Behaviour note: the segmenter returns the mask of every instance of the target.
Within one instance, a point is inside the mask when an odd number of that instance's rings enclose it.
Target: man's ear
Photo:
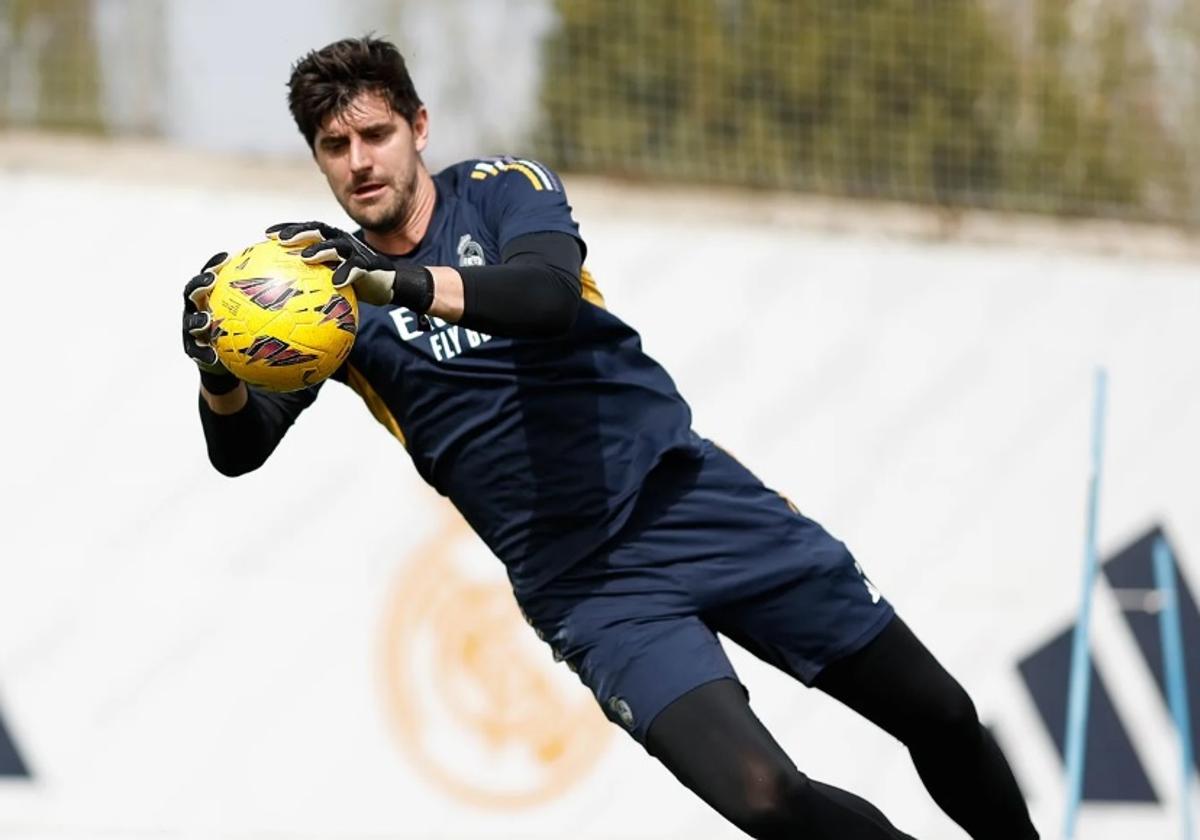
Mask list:
[[[427,147],[429,132],[429,115],[426,107],[422,105],[415,114],[411,124],[415,148],[417,152],[422,152]]]

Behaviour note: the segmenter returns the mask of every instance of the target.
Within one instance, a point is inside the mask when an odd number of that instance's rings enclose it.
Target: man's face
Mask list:
[[[421,162],[419,154],[427,143],[428,117],[424,106],[420,109],[412,124],[393,111],[385,98],[378,94],[369,92],[358,95],[344,112],[328,119],[317,132],[314,143],[314,156],[334,195],[349,217],[367,231],[388,232],[399,228],[409,217]]]

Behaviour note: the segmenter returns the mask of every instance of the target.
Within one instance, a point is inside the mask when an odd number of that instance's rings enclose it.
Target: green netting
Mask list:
[[[1196,155],[1194,82],[1179,75],[1195,62],[1197,12],[1150,13],[1163,5],[1119,0],[1085,4],[1054,0],[906,0],[559,0],[560,26],[545,45],[543,155],[565,168],[660,180],[681,180],[812,191],[839,195],[1044,212],[1195,221],[1198,211],[1196,180],[1186,163]]]
[[[404,34],[458,27],[512,7],[548,9],[556,21],[541,45],[540,118],[531,127],[532,150],[563,171],[592,172],[656,181],[725,184],[885,200],[1195,224],[1200,218],[1200,3],[1171,0],[508,0],[444,0],[439,8],[407,0],[376,0],[370,7],[389,20],[400,10],[420,10],[423,26],[407,27]],[[169,109],[164,73],[163,0],[0,0],[0,124],[105,131],[156,131]],[[104,50],[97,47],[97,31],[107,32]]]
[[[99,93],[99,68],[90,0],[0,0],[0,125],[34,125],[59,129],[98,130],[103,127]]]

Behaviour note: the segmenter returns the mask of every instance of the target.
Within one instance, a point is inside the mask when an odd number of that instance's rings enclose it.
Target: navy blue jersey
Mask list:
[[[603,300],[585,267],[582,278],[584,300],[570,332],[553,339],[515,339],[491,336],[433,319],[423,323],[406,307],[361,305],[359,333],[349,359],[335,377],[356,389],[379,420],[405,445],[420,475],[453,503],[506,567],[516,589],[530,591],[588,554],[624,524],[645,476],[667,451],[680,450],[699,458],[700,442],[691,430],[690,410],[665,370],[642,351],[639,334],[604,308]],[[430,225],[419,247],[397,263],[462,266],[496,264],[507,242],[530,233],[561,232],[582,240],[558,178],[538,162],[507,157],[458,163],[433,176],[438,198]]]

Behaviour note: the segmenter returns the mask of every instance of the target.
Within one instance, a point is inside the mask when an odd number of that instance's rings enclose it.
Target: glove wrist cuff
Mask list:
[[[419,314],[425,314],[434,302],[434,282],[432,274],[426,266],[406,266],[396,269],[392,292],[392,303],[399,306],[404,306]]]
[[[201,385],[212,395],[219,396],[232,392],[240,382],[239,378],[227,373],[216,373],[201,369],[200,374]]]

